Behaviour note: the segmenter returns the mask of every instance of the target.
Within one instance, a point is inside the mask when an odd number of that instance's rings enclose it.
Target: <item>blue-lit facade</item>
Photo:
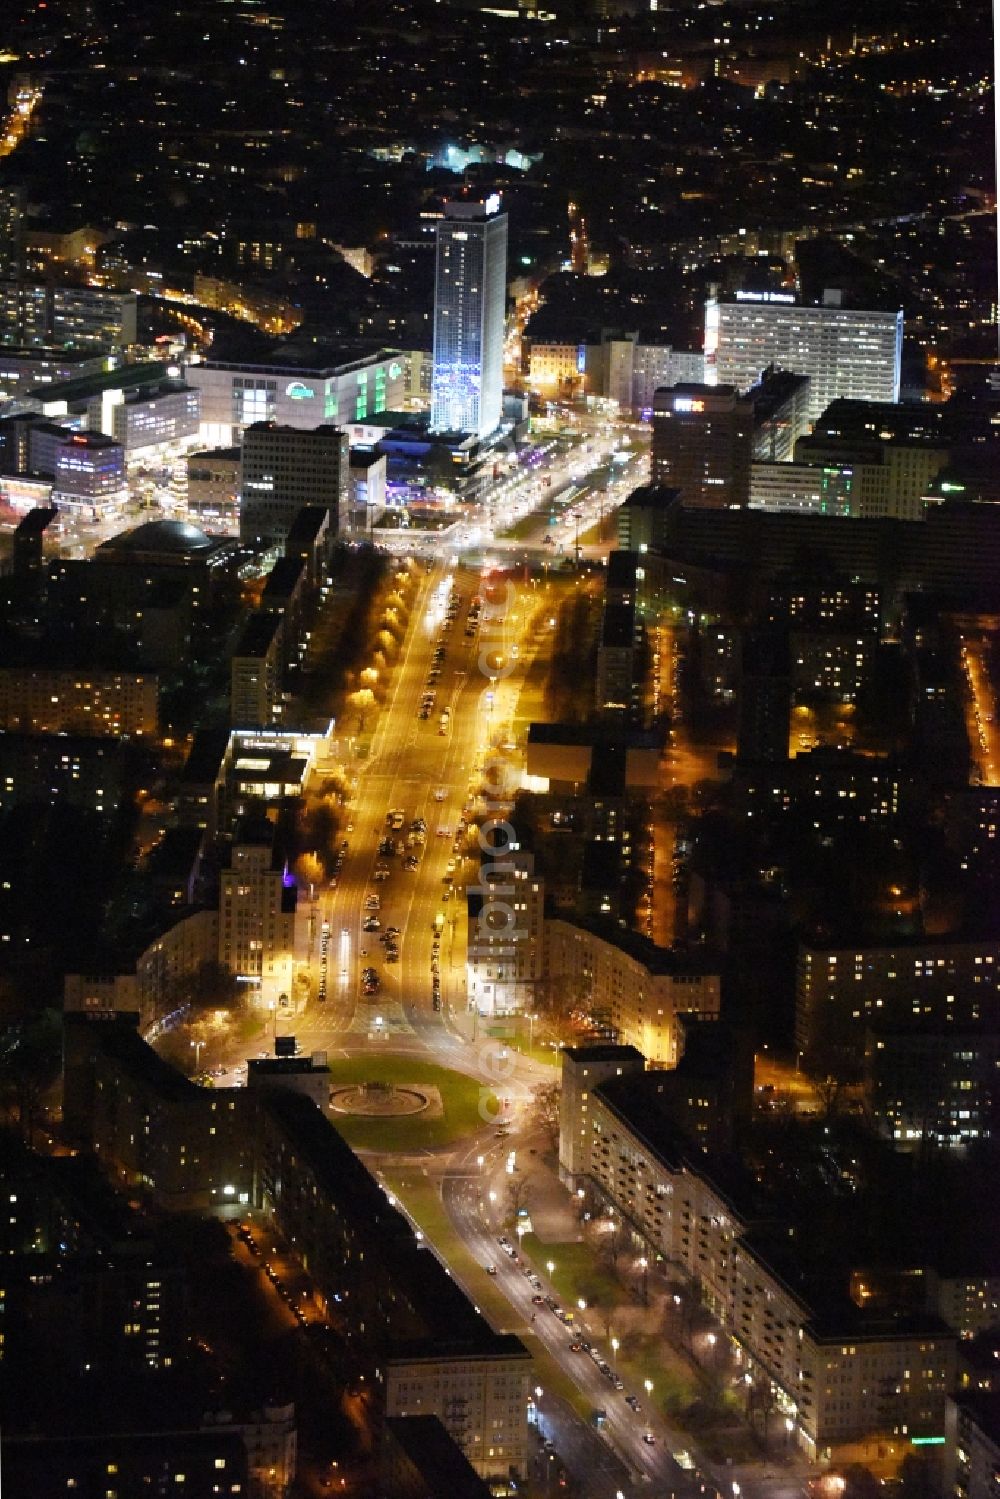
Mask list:
[[[499,211],[499,198],[493,197],[484,202],[449,202],[437,227],[431,430],[469,433],[486,438],[498,428],[502,414],[504,329],[506,295],[507,217]]]

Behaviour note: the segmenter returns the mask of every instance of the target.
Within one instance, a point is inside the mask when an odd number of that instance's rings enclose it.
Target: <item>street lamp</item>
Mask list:
[[[204,1045],[204,1040],[191,1040],[190,1045],[194,1048],[196,1053],[195,1070],[197,1072],[200,1066],[200,1054],[201,1050]]]
[[[612,1337],[610,1341],[613,1355],[613,1361],[616,1367],[617,1354],[620,1344],[617,1337]]]
[[[648,1303],[648,1261],[646,1255],[639,1258],[639,1265],[642,1271],[642,1297],[644,1305]]]
[[[651,1395],[654,1387],[653,1382],[650,1378],[646,1378],[644,1382],[644,1387],[648,1398]]]
[[[551,1260],[547,1260],[547,1269],[549,1277],[551,1278],[554,1272],[555,1268],[555,1262]]]
[[[577,1303],[578,1309],[583,1313],[587,1308],[587,1303],[584,1297],[579,1297]]]

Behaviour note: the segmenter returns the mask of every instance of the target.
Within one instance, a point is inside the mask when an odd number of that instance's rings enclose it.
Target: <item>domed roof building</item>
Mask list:
[[[230,537],[211,536],[185,520],[160,519],[147,522],[113,537],[96,549],[94,560],[100,563],[167,569],[213,567],[229,559],[235,549]]]
[[[167,519],[146,522],[114,537],[99,548],[100,552],[126,553],[133,558],[137,555],[167,557],[176,560],[186,556],[202,558],[206,552],[214,549],[223,538],[212,538],[199,528],[185,521]]]

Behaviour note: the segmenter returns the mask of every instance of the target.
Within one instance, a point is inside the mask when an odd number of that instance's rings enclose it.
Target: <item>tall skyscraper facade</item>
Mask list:
[[[807,419],[814,422],[829,403],[839,397],[895,402],[899,401],[903,321],[903,312],[854,310],[833,301],[820,306],[797,306],[791,292],[737,292],[731,300],[708,299],[705,309],[705,380],[710,384],[733,386],[742,393],[755,384],[768,366],[810,377]]]
[[[484,439],[499,427],[502,413],[504,324],[506,295],[507,217],[500,210],[499,196],[494,195],[483,202],[449,202],[437,227],[431,424],[432,430],[467,432]]]

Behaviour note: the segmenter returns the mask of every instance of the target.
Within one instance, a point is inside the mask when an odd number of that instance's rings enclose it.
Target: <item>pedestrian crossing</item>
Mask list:
[[[396,1000],[378,1004],[359,1003],[348,1027],[348,1034],[377,1035],[413,1035],[416,1031],[406,1017],[402,1004]]]

